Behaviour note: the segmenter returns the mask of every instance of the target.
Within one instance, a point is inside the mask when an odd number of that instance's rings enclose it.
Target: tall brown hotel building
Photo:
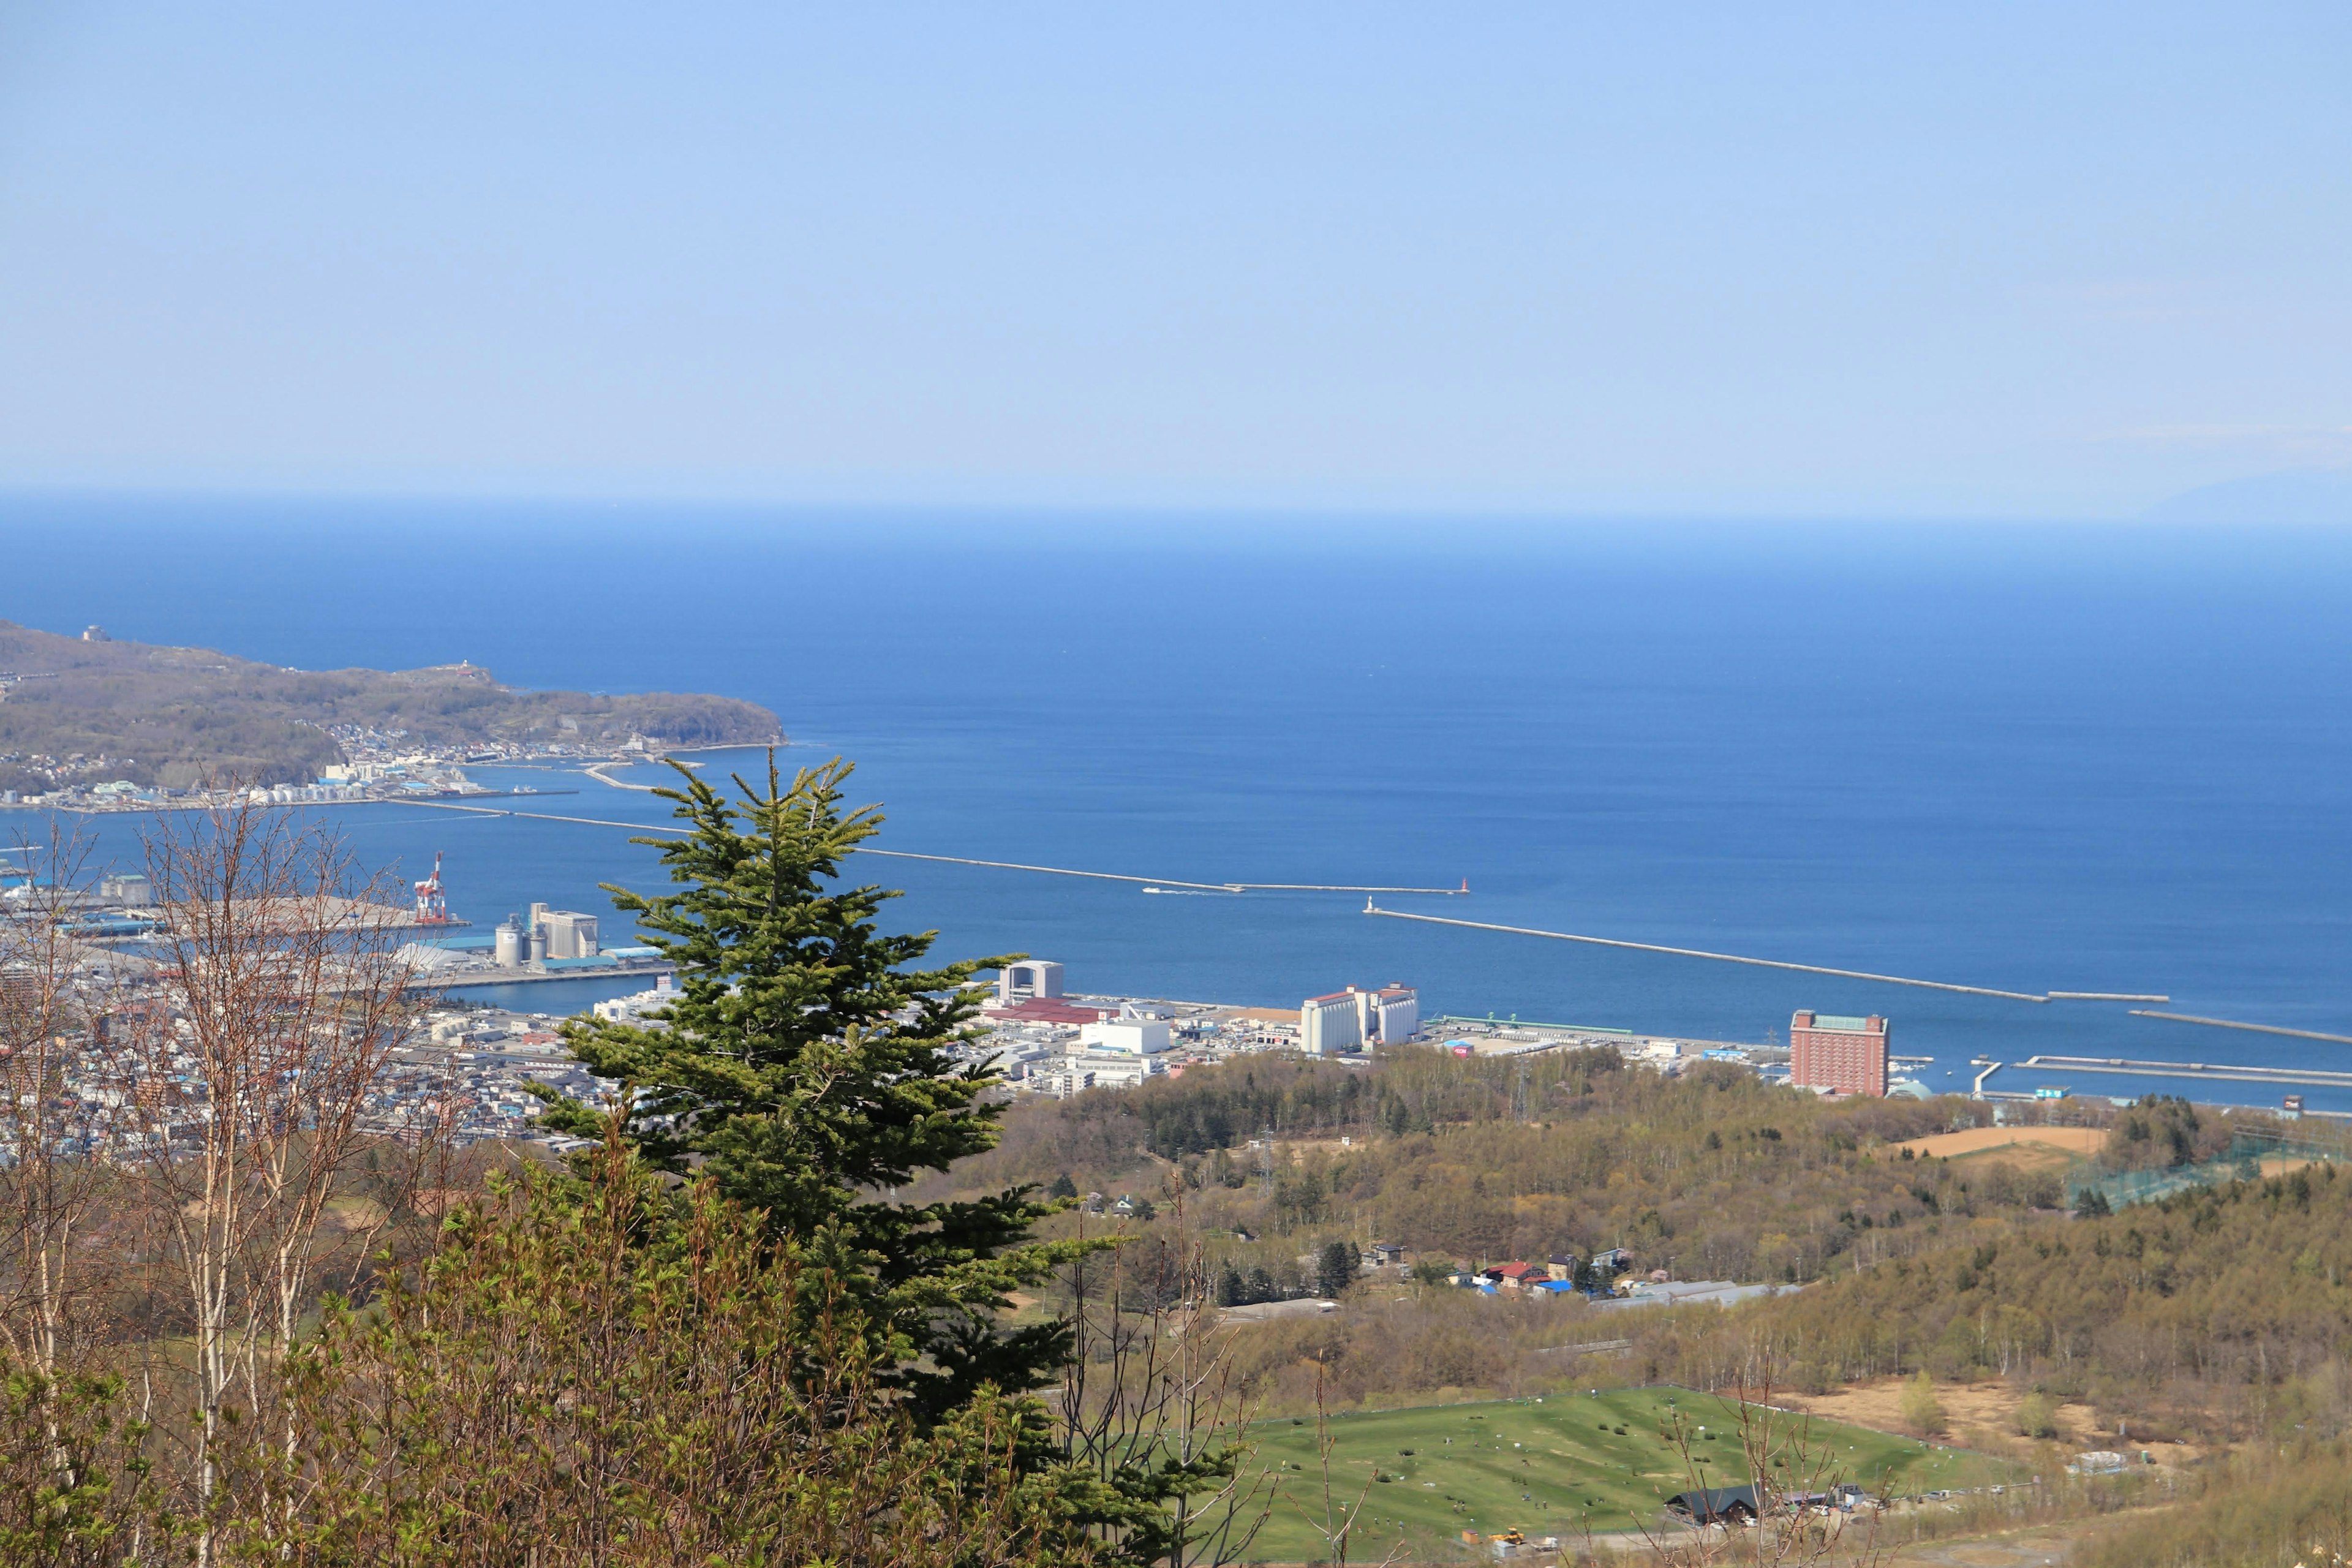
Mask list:
[[[1864,1017],[1822,1015],[1804,1009],[1794,1014],[1790,1029],[1792,1086],[1832,1089],[1836,1092],[1882,1097],[1887,1093],[1889,1021],[1875,1015]]]

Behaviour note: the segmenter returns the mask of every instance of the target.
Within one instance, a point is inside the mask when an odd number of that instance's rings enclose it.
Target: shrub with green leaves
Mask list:
[[[630,1564],[1085,1563],[1097,1555],[1072,1518],[1099,1509],[1098,1483],[1080,1473],[1024,1474],[1011,1461],[1040,1418],[1033,1404],[991,1391],[922,1431],[880,1382],[860,1302],[768,1238],[757,1215],[727,1202],[706,1178],[673,1199],[643,1164],[614,1147],[583,1183],[530,1173],[453,1217],[440,1254],[364,1310],[337,1304],[289,1368],[301,1438],[289,1514],[228,1519],[223,1544],[252,1559],[311,1565],[601,1562]],[[278,1457],[257,1445],[227,1493],[255,1498]]]

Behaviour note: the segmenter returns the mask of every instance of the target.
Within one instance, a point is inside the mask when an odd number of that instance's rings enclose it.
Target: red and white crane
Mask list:
[[[451,923],[440,877],[442,852],[436,851],[433,872],[428,878],[415,883],[415,923],[419,926],[438,926]]]

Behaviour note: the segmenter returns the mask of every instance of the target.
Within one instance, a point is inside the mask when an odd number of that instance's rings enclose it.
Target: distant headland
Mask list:
[[[330,778],[359,783],[386,770],[562,759],[635,758],[677,749],[775,742],[782,740],[778,716],[754,703],[713,695],[666,693],[615,695],[519,689],[499,684],[487,668],[466,663],[394,672],[357,668],[311,672],[237,658],[214,650],[116,640],[97,626],[71,637],[0,621],[0,788],[19,802],[44,798],[66,805],[119,785],[148,795],[233,781],[247,786],[307,785]]]

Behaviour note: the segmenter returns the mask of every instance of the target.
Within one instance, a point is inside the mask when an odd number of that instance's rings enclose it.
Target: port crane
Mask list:
[[[421,926],[438,926],[451,923],[440,877],[443,852],[436,850],[433,871],[429,877],[414,884],[415,898],[415,924]]]

